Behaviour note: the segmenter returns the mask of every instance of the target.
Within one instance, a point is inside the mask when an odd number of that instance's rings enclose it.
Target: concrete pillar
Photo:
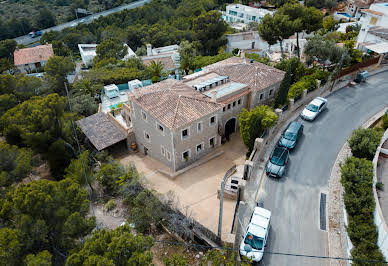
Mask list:
[[[292,111],[294,107],[294,102],[295,102],[293,98],[290,98],[289,101],[289,108],[288,109]]]
[[[274,110],[276,111],[275,112],[278,117],[278,123],[282,120],[283,116],[283,110],[278,108]]]
[[[152,54],[152,45],[150,44],[146,44],[147,52],[147,56],[151,56]]]
[[[302,93],[302,99],[305,99],[307,95],[307,89],[304,89]]]
[[[258,150],[256,151],[259,152],[261,150],[264,144],[264,139],[260,138],[256,138],[255,141],[254,145],[254,149]]]

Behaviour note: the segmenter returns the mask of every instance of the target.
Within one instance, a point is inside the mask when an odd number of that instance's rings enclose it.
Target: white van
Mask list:
[[[240,255],[245,256],[255,262],[258,262],[262,259],[265,246],[268,239],[269,226],[270,226],[271,213],[270,211],[260,207],[255,207],[254,211],[251,217],[250,222],[245,232],[244,238],[240,245]]]

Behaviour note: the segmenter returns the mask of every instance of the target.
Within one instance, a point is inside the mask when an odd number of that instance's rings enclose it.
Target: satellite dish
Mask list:
[[[244,247],[244,251],[248,252],[246,253],[252,252],[252,248],[249,244],[245,244]]]

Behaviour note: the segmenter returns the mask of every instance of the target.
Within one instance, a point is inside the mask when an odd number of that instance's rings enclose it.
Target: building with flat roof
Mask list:
[[[237,22],[241,22],[247,24],[251,22],[255,22],[260,23],[263,18],[266,14],[273,14],[273,12],[266,9],[250,7],[251,6],[247,6],[240,4],[231,4],[227,6],[226,7],[225,18],[224,18],[226,22],[230,22],[232,23]]]
[[[92,65],[94,57],[96,57],[97,56],[96,51],[98,44],[78,44],[78,46],[82,60],[84,64],[86,67],[90,67]],[[128,49],[127,53],[122,60],[127,60],[132,57],[136,57],[136,55],[132,49],[126,44],[124,44],[127,48]]]

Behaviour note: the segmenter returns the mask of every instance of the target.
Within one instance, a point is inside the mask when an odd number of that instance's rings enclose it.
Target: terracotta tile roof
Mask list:
[[[173,129],[184,126],[209,114],[215,112],[224,106],[223,104],[213,102],[210,98],[194,90],[190,87],[179,81],[166,80],[155,84],[154,84],[152,88],[147,87],[139,91],[138,98],[133,97],[131,98],[147,112],[167,127]]]
[[[383,16],[385,14],[383,13],[378,11],[367,9],[362,9],[361,12],[369,13],[375,15],[379,16]]]
[[[34,47],[30,48],[18,49],[14,51],[14,64],[17,65],[22,65],[31,63],[35,63],[39,62],[46,61],[52,56],[54,55],[52,44],[49,44],[45,45],[41,45]]]
[[[143,64],[148,66],[149,65],[150,65],[152,61],[158,62],[162,62],[165,70],[175,69],[177,67],[171,56],[165,56],[167,57],[162,57],[147,59],[148,58],[143,59]]]
[[[220,75],[229,76],[230,80],[241,83],[249,85],[250,89],[258,91],[275,84],[279,82],[283,79],[285,72],[272,67],[255,61],[251,63],[249,59],[236,57],[231,57],[231,58],[218,62],[212,65],[207,66],[205,70],[214,72]]]
[[[106,113],[100,112],[95,114],[88,117],[82,119],[76,122],[83,132],[91,142],[94,146],[99,151],[119,142],[120,141],[125,140],[127,136],[121,129],[108,119]]]
[[[231,102],[235,100],[237,100],[242,97],[249,94],[250,92],[250,90],[246,90],[238,94],[232,96],[221,101],[221,103],[222,103],[226,104]]]

